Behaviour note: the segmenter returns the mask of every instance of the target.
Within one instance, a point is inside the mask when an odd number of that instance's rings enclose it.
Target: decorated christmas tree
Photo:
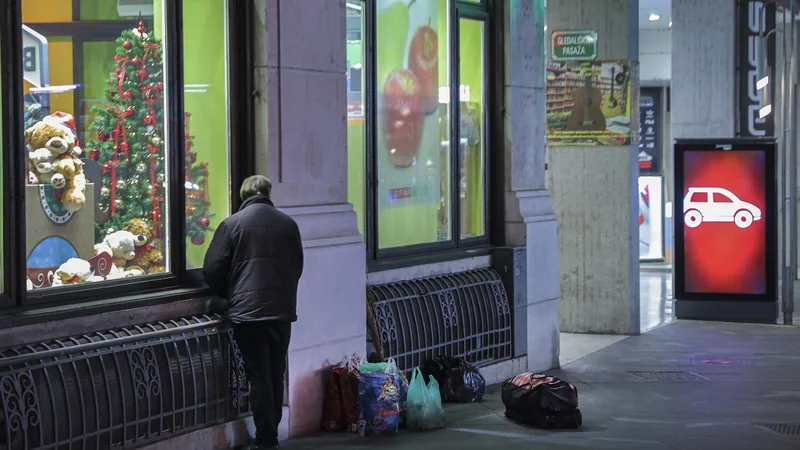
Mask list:
[[[202,245],[205,241],[207,231],[214,231],[210,226],[210,219],[214,218],[214,213],[209,212],[210,203],[208,197],[208,162],[197,162],[197,153],[192,151],[194,144],[194,137],[190,133],[190,113],[185,112],[185,167],[186,187],[186,222],[187,236],[194,245]]]
[[[152,227],[154,240],[158,243],[163,236],[164,184],[165,180],[163,143],[164,123],[162,46],[160,40],[146,30],[141,18],[136,29],[123,31],[117,42],[118,46],[114,60],[115,68],[109,79],[109,86],[106,90],[104,106],[91,108],[96,117],[89,130],[98,132],[96,139],[90,139],[85,146],[88,156],[99,163],[102,169],[102,184],[99,206],[108,218],[107,222],[95,225],[99,242],[108,229],[120,230],[133,218],[143,219]]]

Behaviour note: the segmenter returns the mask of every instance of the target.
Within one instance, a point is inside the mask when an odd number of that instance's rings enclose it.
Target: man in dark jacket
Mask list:
[[[296,303],[298,282],[303,272],[303,251],[300,233],[295,221],[275,208],[270,198],[271,184],[268,178],[258,175],[246,178],[239,193],[243,202],[239,211],[223,221],[216,231],[205,258],[203,273],[208,284],[218,296],[229,300],[228,316],[233,325],[234,336],[244,360],[245,369],[250,385],[250,402],[256,428],[256,439],[251,449],[278,448],[278,426],[281,420],[284,390],[284,375],[292,322],[296,321]]]

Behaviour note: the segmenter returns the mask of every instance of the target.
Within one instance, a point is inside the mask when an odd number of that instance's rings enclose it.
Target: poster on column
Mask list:
[[[552,146],[613,146],[630,144],[633,131],[638,131],[638,115],[631,113],[638,104],[638,63],[634,61],[593,61],[589,62],[567,61],[561,62],[549,61],[546,70],[546,127],[547,145]]]
[[[663,190],[662,177],[644,176],[638,178],[639,224],[639,237],[640,261],[658,261],[664,259],[664,238],[663,215]]]
[[[659,103],[660,92],[660,88],[641,88],[640,101],[640,130],[639,157],[639,167],[641,175],[656,175],[660,173],[660,161],[662,156],[661,137],[661,126],[660,101]]]
[[[378,204],[380,210],[437,203],[441,196],[439,188],[442,143],[440,138],[439,63],[447,63],[439,58],[439,0],[382,0],[377,2],[376,23],[377,121]]]

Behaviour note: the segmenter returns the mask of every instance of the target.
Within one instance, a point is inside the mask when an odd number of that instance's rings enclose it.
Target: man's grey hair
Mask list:
[[[270,198],[272,186],[271,181],[266,176],[260,175],[255,175],[247,178],[242,184],[240,191],[240,199],[243,201],[255,195],[262,195],[268,198]]]

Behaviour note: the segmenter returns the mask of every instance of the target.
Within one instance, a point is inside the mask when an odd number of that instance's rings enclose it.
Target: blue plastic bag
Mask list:
[[[361,372],[359,378],[359,400],[358,404],[359,416],[358,429],[361,436],[393,434],[397,432],[400,423],[401,379],[394,362],[390,360],[382,373],[366,372]]]
[[[419,368],[415,368],[413,372],[412,379],[409,386],[407,400],[405,406],[406,422],[409,429],[414,430],[431,430],[445,427],[445,413],[442,406],[441,396],[438,383],[433,376],[429,377],[430,381],[426,386],[422,373]]]

